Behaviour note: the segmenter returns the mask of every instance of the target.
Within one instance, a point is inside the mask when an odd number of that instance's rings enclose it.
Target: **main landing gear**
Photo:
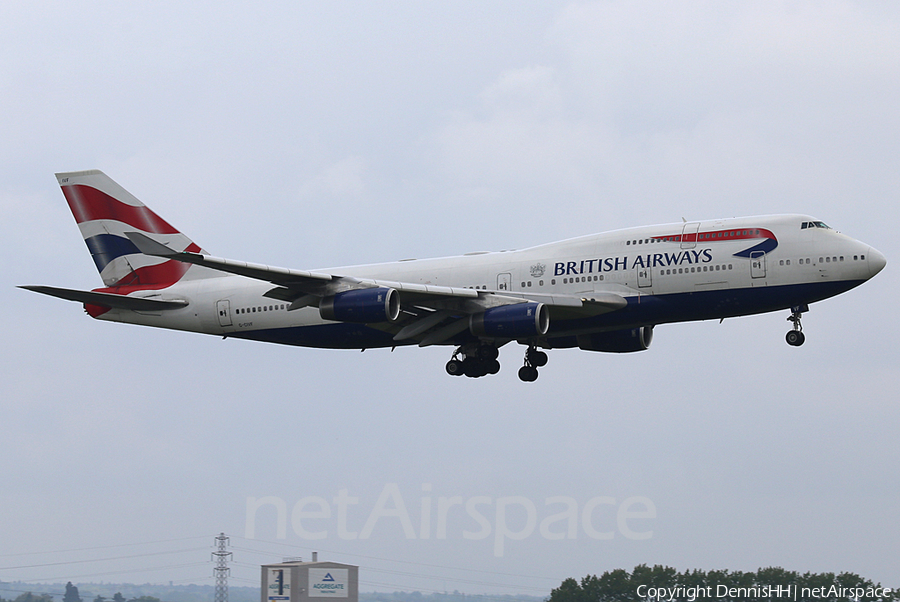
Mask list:
[[[802,331],[801,318],[803,312],[808,311],[808,307],[806,304],[801,306],[795,306],[791,308],[792,314],[786,319],[793,323],[793,328],[786,335],[786,341],[789,345],[799,347],[805,342],[805,336]]]
[[[501,365],[497,359],[499,352],[498,347],[487,344],[468,344],[460,347],[455,351],[451,359],[446,365],[446,372],[453,376],[464,376],[475,378],[498,373]]]
[[[548,358],[546,353],[537,349],[533,346],[529,346],[526,352],[524,366],[519,369],[518,374],[521,381],[528,382],[534,382],[538,377],[538,372],[537,368],[546,365]]]
[[[459,347],[453,354],[452,359],[446,363],[446,372],[453,376],[465,376],[475,378],[498,373],[500,369],[500,364],[498,360],[499,350],[496,346],[482,343],[471,343]],[[547,354],[532,345],[527,348],[525,355],[524,366],[518,370],[519,377],[523,382],[534,382],[538,376],[538,368],[547,364],[548,358]]]

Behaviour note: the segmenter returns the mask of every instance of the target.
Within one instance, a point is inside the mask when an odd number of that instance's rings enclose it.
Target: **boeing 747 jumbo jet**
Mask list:
[[[776,215],[698,221],[616,230],[519,250],[306,271],[213,257],[99,170],[57,174],[57,179],[105,285],[91,291],[24,285],[29,290],[82,303],[88,315],[98,319],[308,347],[364,349],[405,345],[451,345],[457,347],[446,367],[448,374],[478,377],[499,372],[498,349],[513,340],[526,347],[524,363],[517,374],[522,381],[534,381],[548,359],[543,349],[568,348],[617,353],[647,350],[656,325],[790,310],[787,343],[799,347],[805,340],[800,318],[810,304],[842,293],[867,281],[886,266],[885,256],[870,246],[840,233],[815,218],[803,215]]]

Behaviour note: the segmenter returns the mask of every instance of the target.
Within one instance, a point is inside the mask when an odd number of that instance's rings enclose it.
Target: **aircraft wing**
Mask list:
[[[384,324],[383,328],[395,334],[395,340],[419,340],[420,345],[437,344],[467,329],[469,316],[497,306],[531,302],[546,304],[553,319],[569,319],[593,316],[621,309],[627,305],[625,298],[617,293],[593,293],[589,296],[522,292],[493,291],[372,279],[362,279],[331,274],[282,268],[215,257],[198,253],[176,251],[141,233],[127,231],[126,236],[145,254],[188,263],[268,282],[277,286],[264,295],[290,303],[289,310],[318,305],[321,298],[350,290],[385,287],[396,290],[400,297],[402,317],[396,324]]]
[[[297,297],[297,292],[318,296],[323,296],[354,289],[387,286],[397,289],[401,293],[454,296],[472,298],[478,298],[478,293],[473,289],[370,280],[365,280],[344,276],[284,268],[227,259],[189,252],[178,252],[143,234],[129,231],[126,235],[144,254],[190,263],[233,274],[273,283],[288,290],[280,292],[272,291],[267,296],[284,300],[290,300]]]

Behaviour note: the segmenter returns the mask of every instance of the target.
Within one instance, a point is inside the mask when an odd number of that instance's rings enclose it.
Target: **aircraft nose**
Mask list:
[[[870,275],[871,278],[881,271],[886,265],[886,259],[883,254],[871,247],[869,247],[867,254],[867,258]]]

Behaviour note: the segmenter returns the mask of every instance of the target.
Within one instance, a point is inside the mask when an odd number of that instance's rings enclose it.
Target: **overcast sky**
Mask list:
[[[220,531],[232,536],[234,585],[258,584],[258,565],[320,550],[320,558],[360,565],[361,589],[547,594],[564,579],[647,563],[690,569],[849,571],[898,587],[900,523],[897,281],[900,168],[900,5],[877,2],[505,2],[277,3],[249,8],[232,2],[5,3],[0,9],[1,201],[7,233],[0,299],[6,315],[0,409],[0,579],[212,583],[211,544]],[[533,385],[516,379],[524,348],[502,348],[500,375],[478,379],[452,378],[443,373],[452,348],[340,351],[293,348],[92,321],[78,305],[16,289],[15,284],[43,284],[86,289],[102,286],[53,173],[100,168],[212,254],[300,269],[515,248],[627,226],[768,213],[808,213],[885,253],[889,267],[864,286],[813,306],[804,317],[805,346],[785,345],[786,313],[657,328],[651,350],[622,356],[558,349]]]

